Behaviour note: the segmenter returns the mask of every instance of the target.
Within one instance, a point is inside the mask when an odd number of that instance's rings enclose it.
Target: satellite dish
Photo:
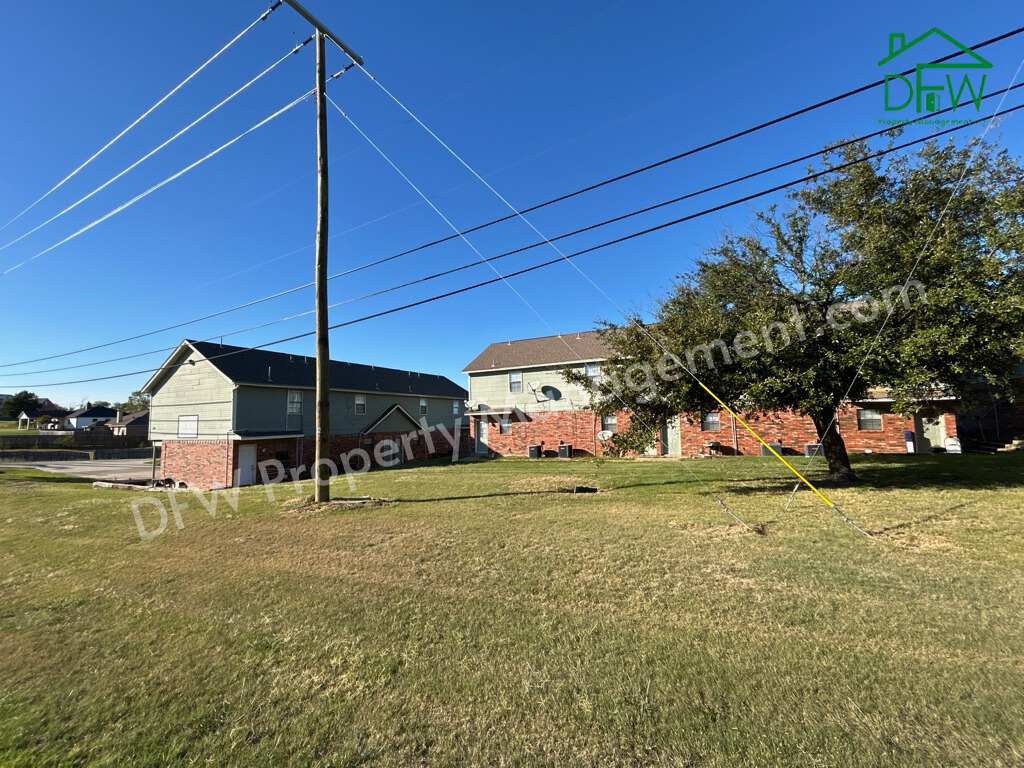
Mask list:
[[[607,441],[611,439],[614,435],[613,431],[607,430],[603,430],[597,433],[597,438],[602,441]]]
[[[478,404],[478,400],[468,400],[464,402],[466,403],[467,408],[471,410],[476,408]]]
[[[541,387],[541,381],[528,381],[528,385],[531,390],[534,391]]]

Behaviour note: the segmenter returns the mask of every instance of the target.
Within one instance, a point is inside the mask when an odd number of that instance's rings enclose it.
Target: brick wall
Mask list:
[[[164,440],[161,447],[161,464],[157,471],[157,476],[161,478],[172,478],[177,482],[185,482],[189,488],[206,489],[231,486],[237,452],[232,450],[231,440]]]
[[[600,417],[588,409],[571,412],[523,414],[511,421],[509,434],[500,434],[500,419],[494,416],[488,420],[487,446],[499,456],[527,455],[529,444],[542,444],[546,455],[555,455],[560,441],[573,444],[575,454],[601,455],[603,446],[596,436],[600,428]],[[851,406],[840,412],[839,429],[849,452],[906,453],[904,430],[914,430],[914,420],[888,411],[884,405],[878,407],[882,412],[882,430],[859,430],[855,406]],[[702,452],[704,442],[719,441],[723,454],[758,455],[761,447],[757,439],[738,423],[736,428],[735,451],[730,414],[722,410],[719,415],[720,430],[704,431],[700,422],[681,415],[679,421],[682,456],[694,456]],[[803,454],[805,444],[817,443],[816,431],[811,419],[786,411],[743,418],[767,441],[781,443],[784,454]],[[946,436],[956,436],[956,419],[952,412],[943,415]],[[617,420],[620,431],[629,427],[629,413],[618,413]],[[473,434],[475,439],[478,419],[473,419]]]
[[[488,417],[487,439],[486,444],[491,451],[500,456],[527,455],[529,445],[541,445],[546,456],[557,455],[557,449],[560,442],[571,444],[576,455],[602,455],[603,447],[596,434],[601,431],[601,417],[589,410],[580,410],[520,414],[512,417],[509,434],[501,434],[500,417]],[[621,411],[617,416],[617,430],[628,429],[630,415]],[[480,419],[472,418],[472,435],[475,447],[476,432]]]

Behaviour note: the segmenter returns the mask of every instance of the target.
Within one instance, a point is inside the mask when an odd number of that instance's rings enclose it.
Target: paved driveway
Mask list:
[[[0,472],[6,467],[29,467],[51,472],[99,480],[114,481],[125,481],[129,479],[148,480],[152,474],[152,466],[147,459],[124,459],[120,460],[94,460],[39,462],[0,463]],[[159,479],[159,466],[157,470]]]

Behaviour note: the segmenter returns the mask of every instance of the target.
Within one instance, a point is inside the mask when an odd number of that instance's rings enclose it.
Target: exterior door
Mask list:
[[[477,417],[476,444],[476,454],[486,454],[489,449],[487,444],[488,440],[488,419],[485,417]]]
[[[240,445],[238,455],[237,486],[246,486],[255,484],[256,478],[256,445],[251,443]]]
[[[679,417],[673,417],[667,423],[663,431],[663,450],[667,455],[678,456],[682,456],[682,440],[680,428]]]
[[[919,453],[930,453],[934,447],[942,447],[944,444],[942,419],[941,415],[935,415],[931,416],[923,415],[917,418],[917,448]]]

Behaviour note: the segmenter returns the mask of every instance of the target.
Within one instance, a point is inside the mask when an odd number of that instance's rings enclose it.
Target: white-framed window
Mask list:
[[[419,402],[419,407],[420,415],[427,415],[428,411],[428,406],[427,399],[421,398]]]
[[[512,419],[510,415],[502,415],[500,423],[500,434],[504,434],[506,435],[511,434],[512,430]]]
[[[512,371],[508,373],[509,391],[511,393],[518,393],[522,392],[522,386],[523,376],[522,371]]]
[[[453,416],[460,416],[460,403],[457,399],[452,401],[453,411]]]
[[[302,414],[303,410],[303,392],[296,390],[289,390],[287,398],[287,414],[291,415],[298,414]]]
[[[720,414],[717,412],[709,412],[703,418],[701,424],[701,431],[712,431],[716,432],[720,430]]]
[[[611,415],[602,416],[601,421],[601,427],[602,431],[606,431],[614,433],[617,432],[617,416],[613,414]]]
[[[857,410],[857,424],[859,430],[874,431],[879,431],[883,430],[882,415],[881,410],[868,408],[862,408]]]
[[[366,411],[366,395],[355,395],[354,409],[355,415],[365,415]]]
[[[198,438],[198,429],[199,419],[198,415],[183,415],[178,417],[177,437],[180,439],[193,439]]]
[[[601,380],[601,367],[599,363],[585,363],[584,368],[585,374],[595,386],[600,384]]]

